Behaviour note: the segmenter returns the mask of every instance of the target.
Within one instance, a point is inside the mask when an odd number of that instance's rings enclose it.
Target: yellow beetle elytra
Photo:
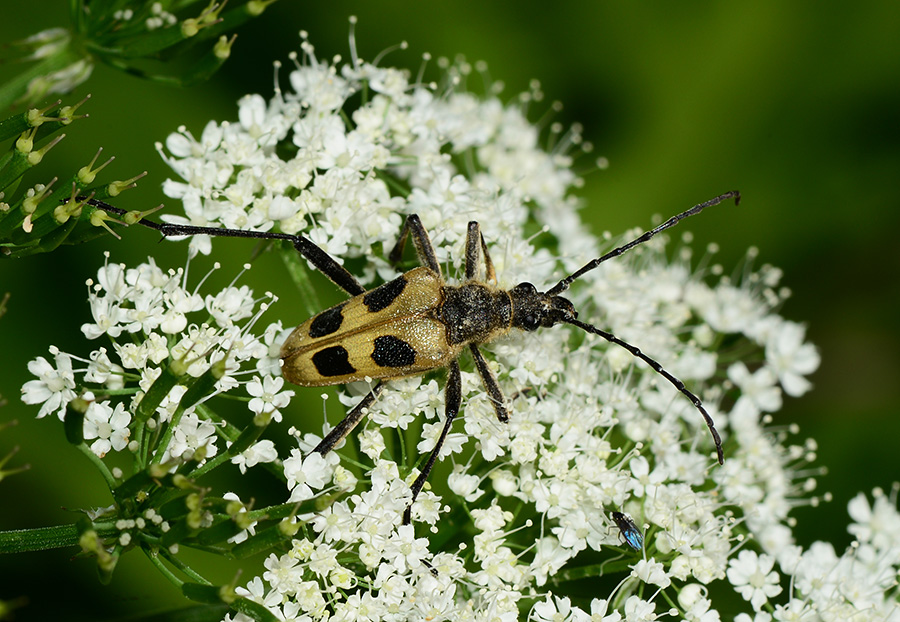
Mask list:
[[[740,194],[733,190],[690,208],[623,245],[595,259],[542,293],[530,283],[520,283],[508,291],[497,287],[495,271],[478,223],[470,221],[466,238],[465,281],[458,286],[445,283],[430,238],[416,215],[409,215],[389,259],[398,262],[410,232],[421,266],[367,292],[352,274],[306,237],[281,233],[248,231],[140,221],[166,236],[205,235],[287,240],[313,265],[353,298],[322,312],[295,328],[281,348],[282,372],[287,381],[304,386],[336,385],[364,379],[391,380],[447,366],[449,372],[445,392],[445,420],[443,430],[425,465],[412,486],[412,501],[404,514],[404,523],[409,523],[411,507],[431,471],[461,404],[461,378],[458,357],[468,347],[499,420],[505,422],[509,417],[503,392],[478,347],[516,329],[531,331],[561,323],[574,325],[620,346],[649,365],[688,398],[701,413],[713,437],[720,465],[724,460],[721,438],[701,401],[661,365],[634,346],[594,326],[577,320],[577,312],[570,301],[560,296],[576,280],[605,261],[618,256],[707,207],[732,199],[739,204]],[[322,454],[328,453],[353,430],[384,388],[380,381],[313,450]],[[86,202],[115,214],[124,214],[122,210],[93,199]],[[480,254],[485,264],[485,279],[476,277]]]
[[[379,287],[319,314],[297,327],[284,343],[281,352],[283,377],[291,383],[306,386],[341,384],[369,378],[378,379],[413,375],[444,366],[459,354],[461,347],[448,343],[446,325],[434,312],[441,306],[443,282],[440,276],[421,266]]]

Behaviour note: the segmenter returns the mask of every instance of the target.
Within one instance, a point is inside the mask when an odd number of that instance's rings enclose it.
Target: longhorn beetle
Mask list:
[[[445,423],[439,438],[426,463],[411,487],[412,499],[403,516],[404,525],[410,522],[412,505],[430,473],[461,404],[461,373],[457,358],[468,346],[499,421],[507,423],[509,416],[503,392],[478,347],[506,334],[513,328],[528,331],[561,323],[571,324],[625,348],[676,387],[700,411],[712,435],[720,465],[725,461],[720,436],[699,398],[659,364],[636,347],[603,330],[578,320],[573,304],[561,295],[576,279],[687,218],[731,198],[739,204],[740,194],[733,190],[688,209],[625,244],[593,260],[546,291],[540,292],[531,283],[523,282],[508,290],[497,288],[495,270],[478,223],[469,222],[465,249],[465,282],[460,285],[446,285],[431,241],[417,214],[408,215],[389,260],[398,262],[410,233],[421,265],[368,292],[351,273],[303,235],[225,229],[139,220],[167,237],[203,234],[215,236],[286,240],[309,262],[353,298],[306,320],[292,332],[281,348],[282,372],[287,381],[302,386],[336,385],[369,378],[383,381],[419,374],[442,367],[450,369],[445,390]],[[384,388],[380,381],[312,451],[327,454],[357,426]],[[97,200],[79,197],[83,202],[120,216],[126,212]],[[480,252],[484,255],[485,281],[476,278]]]

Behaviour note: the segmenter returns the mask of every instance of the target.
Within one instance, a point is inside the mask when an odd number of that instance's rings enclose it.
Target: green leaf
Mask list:
[[[138,405],[135,415],[135,420],[143,425],[150,418],[171,390],[178,383],[178,378],[167,365],[162,370],[160,375],[149,388]]]
[[[14,181],[18,179],[29,169],[33,166],[30,162],[27,154],[24,154],[17,149],[14,149],[11,157],[7,165],[0,172],[0,189],[4,189]]]
[[[207,585],[191,582],[185,582],[181,588],[185,597],[196,602],[211,604],[220,604],[224,602],[221,595],[221,586],[215,585]]]
[[[64,420],[64,425],[65,435],[68,442],[74,445],[81,445],[84,441],[84,427],[85,411],[79,408],[73,408],[71,403],[66,409]]]
[[[278,524],[259,532],[233,547],[232,552],[235,558],[240,559],[246,558],[265,551],[269,551],[291,540],[291,536],[286,535],[280,528]]]
[[[34,125],[30,122],[31,116],[31,111],[29,110],[0,121],[0,141],[4,141],[12,138],[31,128]]]
[[[143,469],[130,477],[113,491],[115,498],[120,502],[134,497],[135,495],[146,487],[155,486],[156,483],[147,470]]]
[[[229,57],[231,43],[227,41],[223,43],[220,41],[212,46],[190,69],[186,71],[180,81],[180,86],[191,86],[204,81],[211,77],[224,63]]]
[[[235,600],[232,604],[232,608],[237,611],[259,622],[278,622],[277,618],[262,605],[248,599],[242,597]]]
[[[13,259],[19,258],[36,254],[50,252],[54,250],[65,241],[71,232],[78,223],[77,219],[70,219],[68,222],[61,225],[35,243],[28,245],[19,245],[19,248],[8,253],[6,257]]]
[[[197,537],[197,542],[203,545],[210,545],[219,544],[225,546],[230,546],[227,542],[228,538],[232,537],[241,532],[240,527],[232,520],[229,517],[225,516],[209,527],[202,530]]]

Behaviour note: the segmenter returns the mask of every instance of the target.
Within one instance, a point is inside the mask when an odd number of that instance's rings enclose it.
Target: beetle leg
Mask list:
[[[382,382],[372,387],[370,391],[325,437],[313,450],[323,456],[328,453],[339,443],[350,434],[368,412],[368,409],[381,393],[384,386]]]
[[[273,232],[265,232],[157,222],[143,218],[137,223],[159,231],[164,237],[172,237],[202,234],[219,237],[236,237],[262,239],[287,240],[292,243],[296,250],[317,269],[338,286],[351,295],[363,294],[366,290],[353,275],[321,248],[304,236]],[[80,200],[85,199],[85,203],[109,213],[123,215],[129,213],[99,200],[76,197]]]
[[[496,284],[497,281],[495,269],[485,242],[483,236],[480,236],[481,240],[481,247],[483,252],[486,270],[486,281],[492,284]]]
[[[493,373],[488,366],[486,361],[475,343],[470,343],[469,347],[474,359],[479,374],[482,380],[483,384],[489,395],[497,417],[501,423],[507,423],[509,418],[505,397]]]
[[[404,512],[403,519],[403,525],[411,524],[411,512],[412,506],[425,483],[437,459],[443,444],[450,430],[452,422],[458,413],[461,402],[461,375],[458,362],[454,359],[449,365],[449,373],[445,391],[445,423],[440,435],[424,467],[414,482],[411,487],[412,497],[409,505]]]
[[[480,226],[478,222],[472,221],[468,223],[466,246],[465,265],[466,279],[469,281],[475,280],[477,276],[477,267],[479,251],[479,244],[484,257],[486,273],[486,280],[492,284],[496,284],[496,272],[484,239],[480,231]]]
[[[401,257],[408,233],[412,232],[413,240],[417,255],[421,263],[436,273],[441,274],[440,265],[436,257],[435,251],[427,232],[416,214],[408,215],[396,244],[389,255],[389,262],[398,263]]]

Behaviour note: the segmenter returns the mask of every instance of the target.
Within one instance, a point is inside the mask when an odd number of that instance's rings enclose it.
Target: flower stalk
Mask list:
[[[87,203],[86,198],[107,198],[116,196],[126,189],[132,187],[142,174],[127,180],[101,185],[95,185],[97,174],[113,161],[112,157],[96,167],[100,153],[99,149],[90,161],[60,184],[55,176],[46,184],[38,184],[22,193],[16,193],[24,176],[39,167],[45,154],[66,136],[60,131],[85,116],[75,113],[86,102],[87,98],[71,106],[62,106],[60,101],[41,109],[32,109],[9,118],[0,124],[0,136],[7,138],[18,135],[8,151],[0,157],[0,258],[19,258],[55,250],[59,245],[80,243],[103,234],[108,215]]]

